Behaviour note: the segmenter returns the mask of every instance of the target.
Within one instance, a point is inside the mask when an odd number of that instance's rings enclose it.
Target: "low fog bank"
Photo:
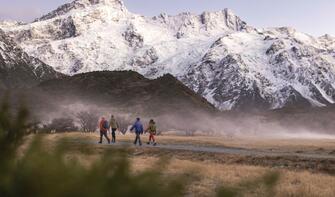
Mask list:
[[[143,105],[139,104],[130,106],[120,105],[117,103],[108,103],[77,98],[45,96],[41,95],[33,96],[11,96],[11,102],[17,106],[23,100],[27,105],[31,113],[31,118],[34,122],[38,122],[42,125],[47,125],[56,119],[71,119],[78,128],[80,128],[80,120],[77,115],[85,111],[91,114],[95,117],[95,124],[98,124],[99,118],[104,117],[109,119],[111,115],[114,115],[122,128],[126,128],[134,122],[138,116],[146,126],[150,119],[155,119],[159,132],[161,133],[192,136],[196,135],[223,136],[231,138],[236,137],[279,138],[319,139],[335,139],[335,133],[333,129],[335,125],[332,121],[335,117],[335,113],[331,113],[327,111],[326,116],[322,115],[315,116],[315,113],[311,114],[307,113],[303,114],[268,112],[263,114],[259,113],[229,112],[209,112],[191,108],[185,104],[183,109],[176,109],[165,106],[163,102],[158,110],[150,107],[150,103]]]
[[[281,133],[279,132],[274,134],[270,136],[267,136],[267,138],[272,138],[289,139],[300,139],[313,140],[318,139],[316,140],[328,139],[335,140],[335,135],[330,134],[318,133],[313,133],[309,131],[298,131],[294,133],[291,133],[283,131]]]
[[[163,133],[172,133],[178,135],[184,135],[188,136],[199,135],[238,137],[282,138],[319,139],[335,139],[335,132],[333,133],[331,128],[326,128],[321,124],[318,130],[316,123],[311,119],[309,123],[297,122],[286,122],[280,119],[270,118],[265,116],[240,113],[241,114],[231,113],[218,113],[212,114],[205,112],[193,111],[190,109],[185,113],[176,113],[172,111],[168,112],[151,115],[143,110],[129,108],[127,109],[121,109],[111,106],[98,106],[100,105],[77,102],[72,104],[60,104],[57,110],[50,112],[39,113],[37,117],[45,124],[50,122],[56,118],[65,117],[72,118],[78,125],[78,121],[76,115],[81,112],[89,112],[94,114],[98,117],[104,117],[109,118],[112,114],[116,117],[121,126],[125,128],[133,123],[137,117],[140,117],[145,125],[152,119],[156,120],[159,131]]]

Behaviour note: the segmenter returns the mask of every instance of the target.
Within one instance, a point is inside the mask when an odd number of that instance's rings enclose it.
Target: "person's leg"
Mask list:
[[[151,133],[149,136],[149,141],[146,143],[149,145],[151,141]]]
[[[138,135],[137,133],[135,139],[134,143],[136,146],[138,139]]]
[[[103,132],[103,134],[107,140],[109,144],[110,142],[110,140],[107,134],[107,130],[106,132]]]
[[[103,134],[101,130],[100,132],[100,139],[99,143],[102,143]]]
[[[115,143],[116,141],[116,129],[112,129],[112,142]]]
[[[154,147],[156,145],[155,134],[153,133],[152,132],[151,137]]]
[[[139,145],[142,146],[141,137],[140,139],[140,134],[138,134]]]
[[[108,137],[108,133],[106,131],[106,135],[108,142],[109,144],[110,142],[110,138]]]
[[[155,137],[154,133],[152,137],[153,141],[153,145],[156,146],[157,144],[155,138]]]

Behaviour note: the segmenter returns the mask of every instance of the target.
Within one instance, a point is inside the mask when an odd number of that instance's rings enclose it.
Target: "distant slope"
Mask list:
[[[75,76],[52,80],[41,83],[37,88],[43,93],[65,101],[75,102],[76,100],[81,101],[88,101],[93,103],[97,103],[105,105],[109,105],[132,112],[144,112],[147,114],[156,114],[168,112],[181,111],[185,112],[195,110],[211,112],[215,111],[215,107],[209,103],[203,98],[195,93],[169,74],[154,80],[150,80],[135,72],[131,71],[122,71],[118,72],[102,71],[75,75]]]
[[[0,29],[0,89],[21,88],[32,87],[45,80],[56,78],[63,76],[63,74],[58,73],[51,67],[47,65],[38,59],[30,56],[23,51],[19,46]]]

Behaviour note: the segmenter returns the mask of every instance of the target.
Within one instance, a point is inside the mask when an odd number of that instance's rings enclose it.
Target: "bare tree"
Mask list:
[[[75,126],[74,121],[72,118],[55,118],[57,119],[53,119],[51,123],[48,125],[46,125],[46,130],[49,132],[53,131],[60,132],[68,132],[77,131],[78,128]]]
[[[97,115],[91,112],[84,111],[86,112],[81,112],[77,113],[76,117],[79,121],[81,130],[84,132],[94,132],[96,130],[97,126],[97,122],[99,118]]]

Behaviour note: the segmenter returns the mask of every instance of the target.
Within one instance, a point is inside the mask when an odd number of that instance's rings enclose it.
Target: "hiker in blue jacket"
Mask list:
[[[136,137],[134,143],[136,146],[137,142],[138,141],[139,141],[139,145],[142,146],[142,141],[141,143],[140,135],[142,135],[144,131],[143,126],[143,125],[140,120],[140,118],[137,118],[135,123],[133,125],[130,130],[132,131],[135,130]]]

